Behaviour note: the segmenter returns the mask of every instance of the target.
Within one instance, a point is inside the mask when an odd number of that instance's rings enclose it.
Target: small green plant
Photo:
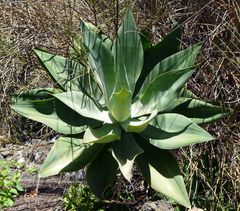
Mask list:
[[[67,191],[64,195],[62,200],[63,202],[63,206],[65,210],[76,211],[74,210],[85,211],[101,209],[99,208],[101,205],[101,201],[92,193],[90,191],[88,187],[82,184],[77,184],[69,187]]]
[[[117,197],[110,201],[103,201],[96,197],[90,190],[88,186],[79,183],[74,185],[70,186],[67,191],[64,195],[62,199],[63,203],[63,207],[65,210],[74,211],[87,211],[91,210],[102,211],[107,210],[118,211],[116,210],[123,211],[127,211],[129,210],[126,205],[125,206],[123,202],[126,200],[129,200],[129,197],[134,197],[129,194],[121,193],[119,193]]]
[[[8,162],[4,160],[0,160],[0,208],[6,208],[12,206],[14,203],[14,197],[15,197],[20,194],[18,193],[22,191],[23,191],[23,187],[21,185],[21,178],[22,172],[16,169],[23,167],[23,164],[17,162],[13,160]]]
[[[45,177],[57,174],[61,172],[77,171],[87,165],[86,177],[90,190],[101,199],[110,199],[113,193],[112,189],[118,169],[129,182],[132,177],[132,169],[135,161],[145,180],[152,188],[185,207],[191,206],[182,176],[176,160],[169,151],[180,147],[212,140],[212,136],[198,125],[215,121],[228,114],[229,110],[200,100],[184,86],[196,69],[194,63],[201,46],[198,44],[180,51],[181,29],[177,27],[159,43],[152,45],[148,37],[141,38],[136,28],[132,10],[128,9],[125,17],[114,42],[101,33],[97,28],[90,24],[81,22],[82,36],[82,48],[78,52],[84,51],[85,58],[80,59],[67,59],[63,57],[54,55],[39,49],[34,49],[40,62],[52,77],[55,83],[59,85],[59,89],[47,88],[36,89],[20,93],[12,96],[12,108],[17,112],[26,117],[43,123],[63,134],[54,144],[40,170],[40,176]]]

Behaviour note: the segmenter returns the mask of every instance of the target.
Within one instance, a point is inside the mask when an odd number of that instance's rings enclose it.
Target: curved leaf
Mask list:
[[[110,50],[112,46],[112,41],[104,34],[94,25],[88,22],[85,22],[81,21],[80,28],[83,34],[84,33],[87,31],[90,31],[94,33],[95,33],[98,38],[99,39],[104,42],[105,46],[106,45]]]
[[[119,122],[123,122],[129,118],[131,113],[132,94],[132,93],[127,90],[127,89],[124,88],[118,92],[114,92],[113,95],[112,95],[108,105],[109,111],[114,118],[116,120]]]
[[[132,134],[128,133],[123,133],[121,139],[121,140],[115,142],[112,147],[112,154],[118,163],[120,170],[125,178],[126,178],[129,182],[132,177],[132,169],[135,158],[140,154],[143,153],[143,150],[138,146],[133,137]]]
[[[120,140],[121,132],[121,128],[117,125],[108,125],[106,124],[101,127],[96,129],[94,129],[89,127],[86,131],[83,138],[83,142],[86,143],[107,143],[112,142],[118,140]]]
[[[109,151],[105,148],[98,155],[91,163],[87,169],[86,178],[87,176],[87,182],[91,191],[98,197],[102,199],[109,198],[111,194],[111,188],[116,178],[116,173],[118,168],[118,164],[117,163],[114,159]]]
[[[194,46],[193,46],[174,54],[170,56],[163,60],[155,66],[146,78],[139,92],[140,96],[142,93],[151,82],[159,75],[172,70],[179,70],[191,67],[193,66],[198,53],[201,47],[201,45],[199,44]]]
[[[93,121],[80,115],[76,112],[68,107],[60,101],[52,98],[52,99],[43,100],[29,101],[25,101],[17,103],[11,105],[12,109],[23,116],[28,118],[42,123],[61,133],[68,134],[75,134],[83,132],[86,128],[85,124],[95,126],[99,125],[98,121]]]
[[[152,112],[151,115],[147,116],[147,117],[145,116],[141,117],[138,119],[130,119],[123,123],[121,125],[127,133],[128,132],[133,132],[137,133],[141,132],[145,130],[149,123],[158,113],[156,110]]]
[[[17,103],[25,101],[39,100],[43,100],[47,99],[52,98],[51,94],[61,93],[61,90],[60,90],[53,88],[36,88],[38,89],[34,89],[26,91],[20,91],[20,92],[13,95],[11,95],[11,103]]]
[[[179,97],[192,98],[197,99],[198,98],[197,95],[196,95],[191,91],[189,90],[185,87],[184,87],[179,94]]]
[[[116,73],[114,67],[114,63],[113,56],[110,49],[106,46],[103,40],[99,39],[98,34],[92,31],[82,22],[83,40],[84,46],[90,62],[94,74],[98,82],[101,86],[105,95],[107,103],[113,91],[116,79]]]
[[[134,95],[136,95],[140,89],[144,81],[148,75],[157,64],[164,59],[179,51],[180,50],[181,38],[182,31],[180,27],[178,26],[177,26],[158,43],[155,45],[147,49],[144,53],[144,62],[141,74],[137,82],[135,90]]]
[[[151,113],[152,110],[162,111],[168,107],[174,99],[178,97],[179,92],[187,81],[191,76],[194,71],[195,67],[192,67],[180,70],[175,70],[171,71],[161,74],[146,87],[141,96],[139,96],[139,100],[136,101],[132,106],[132,111],[135,113],[132,113],[132,117],[134,117],[143,115]]]
[[[173,113],[176,113],[181,114],[191,119],[191,120],[197,124],[201,124],[208,123],[219,120],[223,117],[227,116],[231,111],[232,110],[219,106],[213,105],[209,103],[196,99],[189,99],[188,97],[188,100],[181,103],[172,110]]]
[[[108,112],[100,110],[96,105],[88,96],[83,94],[80,92],[65,92],[63,93],[51,95],[54,97],[58,99],[70,108],[72,109],[81,115],[85,117],[108,123],[112,123],[112,120],[111,120]]]
[[[93,160],[95,159],[95,158],[100,152],[103,149],[104,145],[102,144],[86,144],[84,149],[80,155],[60,171],[63,172],[70,172],[77,171],[83,168]]]
[[[79,91],[81,90],[79,85],[80,83],[80,78],[83,73],[84,73],[85,69],[81,64],[75,61],[62,57],[63,56],[54,55],[43,50],[39,49],[34,49],[34,51],[43,67],[46,69],[52,78],[63,90],[70,91]]]
[[[144,150],[144,153],[140,154],[136,159],[138,165],[145,179],[153,189],[172,199],[178,203],[186,207],[190,208],[191,205],[188,196],[185,186],[184,181],[177,163],[175,159],[171,154],[171,153],[166,150],[160,149],[153,146],[146,141],[140,137],[137,137],[138,143],[140,147]]]
[[[112,52],[113,52],[115,66],[117,74],[117,79],[116,83],[115,92],[118,92],[124,88],[133,92],[135,87],[136,82],[141,72],[143,63],[143,49],[140,37],[136,29],[135,22],[133,16],[132,9],[128,8],[123,22],[118,31],[118,35],[114,43]]]
[[[62,137],[55,141],[55,142],[47,157],[42,165],[39,173],[40,177],[45,177],[54,175],[58,174],[63,171],[67,171],[67,169],[72,170],[74,169],[73,166],[69,166],[73,162],[77,159],[78,159],[79,163],[79,169],[85,166],[91,159],[88,153],[92,150],[96,153],[98,151],[97,148],[92,145],[84,145],[81,139],[68,138]],[[94,157],[93,152],[90,153],[91,154],[92,154],[94,159]],[[92,148],[94,147],[95,149]]]
[[[147,139],[149,138],[150,143],[159,148],[166,149],[174,149],[185,146],[193,144],[200,143],[208,141],[213,140],[213,137],[203,129],[189,119],[179,114],[171,114],[165,113],[167,114],[161,114],[154,118],[154,120],[149,123],[153,126],[150,126],[144,131],[140,134]]]

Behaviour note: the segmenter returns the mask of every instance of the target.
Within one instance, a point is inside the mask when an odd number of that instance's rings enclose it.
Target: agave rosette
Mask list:
[[[40,170],[40,176],[45,177],[64,172],[76,171],[87,166],[86,178],[91,191],[101,198],[109,198],[109,189],[115,181],[118,168],[128,181],[131,181],[133,164],[136,163],[144,177],[151,187],[183,206],[190,207],[190,203],[182,175],[175,159],[169,151],[180,147],[212,140],[212,136],[198,125],[217,120],[227,114],[229,110],[197,99],[195,95],[185,88],[185,84],[192,75],[195,69],[194,62],[201,46],[195,45],[184,50],[180,50],[180,40],[181,32],[180,28],[175,28],[163,39],[153,46],[148,39],[141,37],[137,31],[131,9],[128,9],[114,43],[90,24],[82,22],[81,26],[84,55],[88,58],[88,62],[84,59],[69,59],[49,53],[40,49],[34,49],[37,57],[59,88],[41,88],[23,92],[12,96],[12,107],[15,111],[28,118],[45,124],[63,135],[54,144]]]

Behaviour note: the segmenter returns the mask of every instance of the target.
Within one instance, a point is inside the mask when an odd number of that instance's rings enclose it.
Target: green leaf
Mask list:
[[[105,104],[105,100],[101,89],[95,80],[94,77],[87,73],[86,73],[81,76],[80,85],[81,92],[86,95],[94,101],[94,103],[100,107],[104,105]]]
[[[68,107],[60,101],[52,98],[52,99],[43,100],[29,101],[25,101],[17,103],[11,105],[12,109],[23,116],[28,118],[42,123],[61,133],[68,134],[75,134],[80,133],[86,129],[85,124],[89,124],[93,126],[99,125],[99,123],[86,118],[80,115],[76,112]]]
[[[163,38],[160,42],[153,46],[147,49],[144,53],[144,63],[141,74],[138,81],[137,80],[136,88],[134,94],[135,95],[137,94],[141,87],[144,81],[148,75],[157,64],[164,59],[179,51],[180,50],[181,38],[182,31],[180,27],[175,27],[170,33]]]
[[[103,149],[104,145],[102,144],[87,144],[86,143],[85,148],[79,156],[60,171],[63,172],[70,172],[77,171],[83,168],[93,160],[95,159],[95,158],[100,152]]]
[[[18,191],[14,188],[11,188],[10,190],[11,194],[18,195]]]
[[[118,168],[118,164],[117,163],[114,159],[109,151],[105,147],[91,163],[87,169],[86,178],[87,176],[87,182],[91,191],[98,197],[102,199],[109,198],[111,194],[111,188],[116,178],[116,173]]]
[[[68,91],[72,90],[73,91],[79,91],[81,90],[79,85],[80,83],[80,76],[84,73],[85,69],[81,64],[75,61],[68,59],[65,58],[61,56],[55,55],[52,54],[40,49],[34,49],[34,51],[43,67],[45,68],[55,82],[64,90]]]
[[[159,148],[166,149],[174,149],[185,146],[193,144],[200,143],[208,141],[213,140],[213,137],[203,129],[186,117],[179,114],[173,114],[167,113],[165,114],[161,114],[154,118],[154,120],[150,123],[151,125],[144,131],[140,134],[147,139],[149,139],[150,143]]]
[[[8,207],[9,207],[13,206],[14,202],[11,198],[8,197],[6,200],[6,201],[3,202],[3,206]]]
[[[219,120],[220,119],[228,115],[231,111],[230,109],[219,106],[213,105],[209,103],[196,99],[189,99],[188,97],[188,99],[184,101],[177,106],[171,112],[181,114],[191,119],[191,120],[197,124],[201,124],[208,123]]]
[[[39,174],[40,177],[46,177],[58,174],[63,171],[72,170],[77,167],[72,165],[75,164],[76,166],[76,162],[72,163],[77,160],[78,160],[78,169],[79,169],[85,166],[91,159],[90,157],[89,159],[89,151],[91,156],[91,154],[93,154],[91,150],[94,146],[95,150],[96,154],[92,157],[96,156],[97,152],[96,146],[83,144],[83,143],[82,139],[79,139],[62,137],[55,141],[55,142],[53,146],[43,164],[41,167]]]
[[[130,119],[125,122],[124,121],[121,125],[127,133],[128,132],[133,132],[137,133],[141,132],[145,130],[149,123],[158,113],[156,110],[152,112],[151,115],[147,116],[139,117],[141,118]]]
[[[113,56],[110,49],[106,46],[103,40],[99,39],[98,34],[88,29],[88,27],[84,26],[84,24],[82,21],[83,34],[83,38],[84,46],[90,62],[95,77],[102,88],[106,98],[107,103],[113,91],[116,79],[116,73],[114,67],[114,63]]]
[[[83,142],[86,143],[107,143],[115,141],[120,139],[121,133],[121,128],[117,125],[110,125],[106,124],[101,127],[96,129],[94,129],[89,127],[86,131],[83,138]]]
[[[184,87],[179,94],[179,97],[192,98],[197,99],[198,98],[193,92],[189,90],[185,87]]]
[[[202,46],[198,44],[198,45],[193,46],[181,51],[166,58],[156,65],[146,78],[139,92],[140,96],[142,93],[151,82],[158,76],[166,72],[174,70],[179,70],[188,68],[193,66],[198,53],[201,47]]]
[[[191,76],[194,71],[195,67],[185,68],[187,69],[169,71],[162,74],[161,74],[152,81],[143,91],[143,93],[139,98],[132,106],[132,117],[135,117],[151,113],[152,110],[163,111],[169,106],[174,99],[178,97],[179,92],[187,81]]]
[[[117,71],[117,79],[116,83],[115,92],[118,92],[124,88],[132,92],[134,91],[135,85],[138,78],[141,72],[143,63],[143,49],[140,37],[138,31],[137,33],[135,22],[133,16],[132,9],[128,8],[123,22],[118,31],[118,34],[113,46],[113,53],[116,71]]]
[[[185,186],[184,181],[177,163],[175,159],[171,154],[171,153],[166,150],[161,149],[157,148],[150,144],[145,140],[138,136],[136,138],[138,144],[144,151],[144,153],[140,154],[136,159],[138,165],[145,179],[153,189],[172,199],[176,202],[186,207],[190,208],[191,205],[188,196]]]
[[[51,94],[61,93],[61,91],[57,89],[53,88],[36,88],[38,89],[34,89],[26,91],[20,91],[20,92],[13,95],[11,95],[11,103],[18,103],[24,101],[40,100],[44,100],[47,99],[52,98]]]
[[[128,119],[131,113],[131,107],[132,97],[132,93],[127,90],[127,89],[124,88],[118,92],[114,92],[112,96],[108,105],[109,111],[114,118],[119,122],[123,122]]]
[[[112,154],[118,163],[120,170],[125,178],[126,178],[129,182],[132,177],[132,169],[135,158],[140,154],[143,153],[143,150],[138,146],[133,137],[131,133],[123,133],[121,139],[113,144],[112,149]]]
[[[85,22],[81,21],[80,28],[83,34],[87,31],[90,31],[96,34],[97,38],[104,42],[105,46],[106,45],[110,50],[112,46],[112,41],[104,34],[94,25],[88,22]]]
[[[66,92],[64,93],[57,94],[51,95],[54,97],[58,99],[70,108],[72,109],[81,115],[88,118],[96,119],[96,120],[108,123],[112,123],[112,121],[110,117],[108,112],[100,109],[100,107],[99,109],[93,100],[92,102],[92,99],[80,92]]]

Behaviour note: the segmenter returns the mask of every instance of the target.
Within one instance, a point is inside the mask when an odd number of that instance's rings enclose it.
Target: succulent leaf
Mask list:
[[[119,126],[117,125],[110,125],[106,124],[101,127],[96,129],[94,129],[89,127],[86,131],[83,138],[83,142],[86,143],[109,143],[118,140],[120,140],[121,134],[121,130]]]
[[[134,94],[134,97],[136,93],[137,94],[141,87],[145,79],[156,65],[161,61],[166,58],[176,53],[180,50],[181,38],[182,31],[180,27],[178,26],[177,26],[167,35],[158,43],[152,46],[145,51],[144,52],[144,62],[141,74],[137,82],[136,87]]]
[[[34,49],[34,51],[43,67],[44,67],[52,78],[63,90],[67,91],[71,90],[76,91],[80,91],[80,87],[79,84],[81,84],[80,79],[81,81],[80,76],[84,73],[85,69],[81,64],[77,62],[70,59],[67,59],[61,56],[51,54],[43,50],[39,49]]]
[[[148,125],[151,120],[158,114],[157,110],[156,110],[152,112],[151,115],[133,119],[129,119],[121,124],[121,125],[126,132],[133,132],[138,133],[144,131]]]
[[[122,122],[126,120],[130,117],[131,111],[131,103],[132,97],[135,87],[136,82],[141,72],[142,67],[143,63],[143,49],[140,37],[136,29],[135,22],[133,17],[132,10],[129,8],[122,24],[118,31],[118,34],[113,46],[112,53],[113,51],[115,70],[116,68],[116,82],[113,93],[109,102],[108,107],[112,115],[117,121]]]
[[[46,177],[50,176],[55,175],[61,172],[70,167],[68,166],[77,159],[79,160],[78,164],[79,169],[84,167],[92,158],[89,156],[89,152],[89,151],[94,150],[90,154],[96,156],[98,150],[99,145],[98,147],[91,145],[85,145],[81,139],[78,139],[62,137],[55,141],[55,142],[52,148],[40,169],[39,176],[42,177]],[[72,165],[71,170],[73,167]]]
[[[87,182],[91,191],[97,196],[102,199],[106,199],[110,197],[111,197],[111,189],[114,182],[116,178],[116,174],[118,167],[118,165],[114,158],[112,157],[111,152],[109,152],[106,147],[105,149],[104,149],[100,152],[96,158],[92,161],[87,169],[86,178],[87,176]]]
[[[115,142],[112,147],[112,154],[119,166],[120,170],[125,178],[129,181],[131,180],[132,176],[132,169],[135,158],[140,154],[144,152],[143,151],[138,145],[135,141],[131,133],[123,133],[121,139],[121,140]]]
[[[83,41],[91,66],[93,70],[93,73],[96,78],[98,82],[101,86],[105,95],[105,99],[107,103],[113,91],[116,79],[116,73],[114,67],[114,63],[113,56],[110,49],[109,49],[101,39],[99,39],[98,34],[95,33],[90,30],[87,29],[87,27],[83,27],[86,28],[83,32]]]
[[[117,73],[117,78],[115,90],[117,92],[124,88],[129,90],[133,93],[135,86],[136,82],[141,72],[143,63],[143,49],[140,37],[138,31],[137,33],[135,22],[133,16],[132,10],[129,8],[126,13],[124,20],[118,31],[118,34],[114,43],[112,52],[114,57],[115,66]]]
[[[152,145],[143,139],[137,136],[138,143],[140,147],[144,150],[144,153],[140,154],[136,159],[138,165],[144,177],[144,178],[153,189],[172,199],[176,202],[184,206],[189,208],[191,206],[185,186],[183,178],[180,170],[176,161],[169,151],[157,148]]]
[[[155,66],[146,78],[138,94],[139,95],[143,94],[142,93],[151,82],[159,75],[169,71],[176,70],[178,69],[179,70],[188,68],[193,66],[198,53],[201,47],[201,45],[199,44],[194,46],[193,46],[181,51],[174,54],[170,56],[163,60]]]
[[[179,70],[175,70],[163,73],[156,77],[143,91],[143,93],[139,98],[132,106],[132,117],[135,117],[151,113],[152,110],[157,110],[158,112],[163,111],[172,103],[172,101],[178,97],[180,91],[184,85],[191,76],[195,68],[196,67],[190,67],[188,68]]]
[[[189,118],[194,122],[197,124],[203,124],[213,122],[218,120],[230,114],[232,110],[223,107],[221,106],[217,106],[203,101],[196,99],[186,98],[186,99],[177,105],[172,111],[174,113],[178,113],[183,115]]]
[[[62,102],[70,108],[78,113],[83,116],[100,121],[107,123],[112,123],[112,121],[110,117],[108,112],[97,107],[97,106],[89,97],[85,95],[80,92],[65,92],[63,93],[51,95]]]
[[[112,96],[108,105],[109,110],[110,114],[114,117],[116,121],[120,122],[124,122],[125,121],[130,117],[131,111],[132,93],[132,92],[124,88],[118,92],[114,92]]]
[[[149,142],[155,146],[162,149],[174,149],[190,145],[204,142],[209,141],[215,139],[203,129],[189,119],[179,114],[169,113],[161,114],[154,118],[150,123],[151,125],[140,134],[146,138],[144,139],[149,139]]]
[[[33,89],[26,91],[25,90],[18,93],[14,94],[10,96],[11,102],[12,104],[21,102],[26,101],[41,100],[45,100],[53,97],[50,95],[53,94],[61,93],[62,91],[58,89],[52,88],[36,88],[38,89]]]
[[[66,105],[59,101],[54,99],[46,99],[48,100],[25,101],[17,103],[11,105],[12,109],[20,114],[25,117],[42,123],[61,133],[68,134],[74,134],[83,132],[86,128],[85,124],[91,124],[96,126],[97,124],[87,118],[80,115],[73,110],[69,109]]]

